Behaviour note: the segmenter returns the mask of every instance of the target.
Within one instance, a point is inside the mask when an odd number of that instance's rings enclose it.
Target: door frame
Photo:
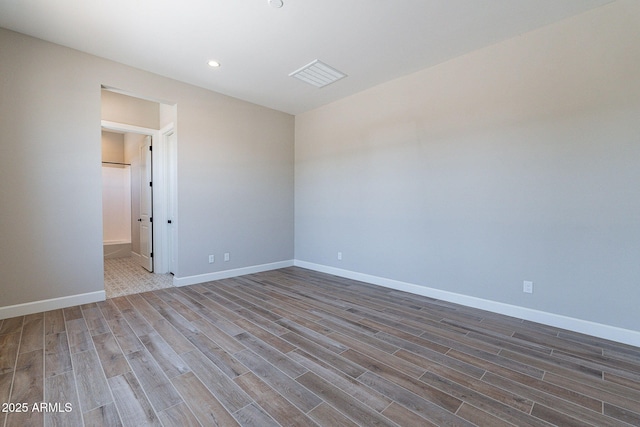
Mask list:
[[[158,197],[163,197],[162,204],[164,207],[163,211],[166,215],[163,222],[165,234],[159,238],[164,239],[160,244],[163,248],[161,255],[163,265],[166,266],[166,271],[177,276],[178,272],[177,260],[178,234],[178,230],[179,224],[178,220],[177,191],[177,133],[175,124],[172,122],[160,129],[159,152],[159,163],[157,167],[162,169],[159,178],[161,191]]]
[[[153,242],[153,273],[163,274],[169,272],[169,264],[168,255],[170,251],[168,233],[168,215],[167,208],[169,197],[172,197],[173,206],[177,207],[177,196],[175,183],[169,183],[168,177],[176,177],[177,165],[175,154],[172,156],[167,152],[169,148],[166,135],[176,131],[173,123],[160,130],[109,121],[101,120],[101,126],[103,130],[148,135],[152,136],[152,179],[153,183],[152,194],[153,230],[152,234]],[[173,191],[169,191],[169,185],[173,185]],[[177,221],[172,219],[172,226]],[[177,237],[177,226],[174,232]],[[175,250],[175,241],[174,246],[171,250]]]

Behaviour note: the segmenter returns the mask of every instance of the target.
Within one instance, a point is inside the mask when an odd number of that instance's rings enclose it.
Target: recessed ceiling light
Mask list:
[[[210,67],[216,68],[220,67],[220,63],[214,60],[211,60],[207,62]]]
[[[274,8],[279,8],[283,7],[283,0],[268,0],[269,5]]]

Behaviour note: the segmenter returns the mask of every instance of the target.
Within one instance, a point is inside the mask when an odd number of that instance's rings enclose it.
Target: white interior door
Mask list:
[[[146,136],[144,142],[140,147],[140,166],[139,170],[140,176],[140,217],[138,220],[139,224],[140,246],[140,255],[139,259],[141,266],[151,272],[153,271],[153,257],[152,252],[153,248],[152,215],[152,176],[151,147],[152,141],[151,136]]]

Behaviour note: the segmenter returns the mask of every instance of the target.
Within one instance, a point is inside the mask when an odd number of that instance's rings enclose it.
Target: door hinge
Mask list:
[[[151,258],[153,258],[153,252],[151,252],[150,255]]]
[[[149,147],[149,151],[152,151],[152,147],[151,144]]]
[[[152,182],[149,182],[149,186],[152,187]]]
[[[150,216],[149,222],[152,223],[153,222],[153,218],[151,217]]]

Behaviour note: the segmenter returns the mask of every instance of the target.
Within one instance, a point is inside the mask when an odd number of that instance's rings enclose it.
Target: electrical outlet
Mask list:
[[[225,253],[224,256],[224,261],[226,262],[230,261],[230,253]]]
[[[337,254],[337,258],[338,260],[342,260],[342,252],[338,252]]]
[[[523,284],[523,292],[526,293],[533,293],[533,282],[529,281],[524,281]]]
[[[214,255],[209,255],[209,263],[213,263],[215,262],[215,258]]]

